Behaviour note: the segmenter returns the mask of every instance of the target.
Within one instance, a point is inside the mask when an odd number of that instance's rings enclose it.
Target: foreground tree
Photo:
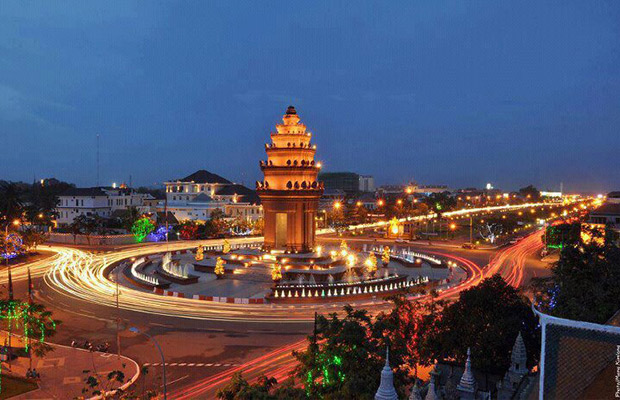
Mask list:
[[[308,398],[303,390],[294,387],[294,381],[288,381],[278,387],[276,378],[268,378],[264,376],[259,378],[256,383],[251,384],[244,378],[240,372],[236,372],[232,377],[229,383],[223,388],[218,391],[216,395],[218,399],[226,400],[300,400]]]
[[[504,373],[510,364],[510,353],[517,335],[521,332],[528,351],[528,363],[533,366],[538,360],[540,336],[537,318],[531,309],[530,301],[514,288],[506,283],[499,274],[486,279],[476,286],[461,292],[458,301],[448,305],[440,312],[423,319],[420,330],[424,332],[419,348],[421,362],[428,365],[435,359],[454,359],[460,363],[466,362],[467,348],[471,347],[474,368],[493,373]]]
[[[590,238],[587,242],[581,241],[576,245],[565,245],[561,252],[559,261],[552,266],[552,277],[534,280],[532,284],[537,300],[537,306],[547,313],[564,318],[599,323],[605,323],[620,307],[620,248],[611,240],[605,240],[609,233],[592,230],[590,234]]]
[[[384,362],[381,356],[385,351],[385,344],[382,338],[373,337],[372,332],[373,321],[366,310],[355,310],[349,305],[344,307],[345,315],[341,318],[335,313],[326,316],[318,316],[316,320],[316,334],[310,338],[310,343],[305,352],[293,352],[299,363],[296,375],[304,384],[306,392],[310,398],[321,398],[332,399],[343,398],[372,399],[378,386],[380,377],[377,372],[381,370]]]

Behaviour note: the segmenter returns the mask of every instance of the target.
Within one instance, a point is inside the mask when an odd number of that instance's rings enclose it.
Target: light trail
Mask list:
[[[280,383],[290,376],[297,364],[295,359],[292,354],[293,351],[303,351],[307,345],[307,340],[302,340],[282,347],[241,365],[216,374],[196,383],[167,394],[170,399],[182,400],[200,398],[215,398],[217,390],[223,387],[232,377],[236,372],[242,372],[245,378],[250,382],[254,382],[259,378],[269,373],[269,376],[274,376]]]
[[[312,320],[315,311],[324,312],[330,308],[343,306],[346,302],[324,304],[292,305],[218,303],[160,295],[123,286],[120,291],[119,300],[119,307],[125,310],[165,316],[204,320],[257,322],[306,323]],[[56,248],[58,255],[53,261],[52,267],[44,278],[47,286],[57,293],[103,306],[116,307],[116,284],[107,278],[105,271],[111,263],[155,252],[180,250],[197,246],[198,242],[180,242],[168,246],[164,244],[145,247],[132,248],[105,255],[98,255],[71,248]],[[480,281],[481,269],[474,263],[463,258],[441,253],[434,253],[461,263],[469,277],[463,282],[442,292],[443,297]],[[370,308],[381,307],[385,302],[379,298],[375,300],[368,300],[351,303],[357,306]]]
[[[544,233],[544,230],[538,230],[524,238],[514,245],[507,248],[503,249],[494,255],[484,273],[485,277],[489,277],[497,273],[501,274],[508,284],[518,288],[523,284],[525,265],[527,257],[541,250],[543,246],[541,238]]]

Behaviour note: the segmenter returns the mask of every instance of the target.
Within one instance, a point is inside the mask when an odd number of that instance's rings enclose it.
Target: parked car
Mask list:
[[[477,248],[476,244],[467,242],[465,243],[463,243],[461,247],[464,249],[477,249]]]

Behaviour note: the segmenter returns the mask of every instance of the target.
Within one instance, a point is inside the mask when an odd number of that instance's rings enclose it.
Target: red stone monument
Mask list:
[[[263,207],[265,224],[264,229],[264,249],[269,250],[283,250],[291,252],[309,252],[314,248],[316,224],[315,220],[319,200],[323,192],[323,184],[316,179],[321,166],[314,159],[317,146],[311,144],[311,134],[301,122],[294,107],[289,106],[283,118],[283,123],[276,125],[277,132],[271,132],[271,143],[265,145],[268,160],[259,162],[264,175],[264,180],[257,183],[257,192],[261,199]]]

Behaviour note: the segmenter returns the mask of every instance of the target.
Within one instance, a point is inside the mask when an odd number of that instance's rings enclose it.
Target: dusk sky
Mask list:
[[[398,183],[445,184],[451,187],[482,186],[488,181],[509,191],[531,183],[542,189],[557,189],[597,191],[620,190],[620,1],[509,2],[505,1],[275,2],[245,1],[124,2],[1,1],[0,11],[0,179],[31,181],[35,178],[54,177],[88,187],[96,184],[96,133],[101,134],[101,184],[127,181],[131,173],[134,185],[150,185],[205,169],[253,187],[253,181],[262,177],[257,161],[265,158],[264,144],[289,104],[293,104],[313,135],[325,171],[351,171],[375,176],[378,184]]]

